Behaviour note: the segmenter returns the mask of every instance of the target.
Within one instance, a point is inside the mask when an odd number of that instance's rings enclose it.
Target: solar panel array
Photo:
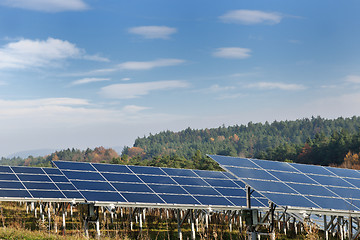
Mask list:
[[[79,193],[74,187],[58,169],[52,168],[21,167],[20,167],[0,166],[0,198],[4,200],[9,199],[32,200],[52,199],[53,200],[64,201],[83,200],[82,196]]]
[[[221,165],[225,169],[267,198],[279,206],[283,206],[325,209],[360,211],[360,172],[355,170],[309,165],[272,161],[209,155],[210,157]]]
[[[239,181],[228,173],[224,172],[182,169],[119,165],[55,161],[54,163],[82,195],[89,202],[135,203],[170,205],[176,204],[181,205],[214,206],[228,206],[232,207],[241,206],[246,206],[246,199],[245,186],[243,182]],[[252,201],[252,206],[263,207],[268,206],[268,200],[255,192]]]

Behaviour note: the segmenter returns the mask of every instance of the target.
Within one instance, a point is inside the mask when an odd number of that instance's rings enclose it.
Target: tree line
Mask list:
[[[51,161],[56,160],[140,165],[182,168],[191,168],[209,170],[220,170],[219,166],[205,155],[212,154],[294,162],[310,164],[341,166],[360,166],[358,161],[360,153],[360,117],[327,119],[319,117],[305,118],[292,121],[275,121],[271,123],[249,123],[245,125],[225,126],[209,129],[194,129],[188,128],[180,132],[165,131],[136,139],[132,147],[125,147],[120,155],[110,148],[99,147],[85,150],[73,149],[62,150],[43,157],[14,158],[10,159],[2,158],[1,165],[51,166]]]

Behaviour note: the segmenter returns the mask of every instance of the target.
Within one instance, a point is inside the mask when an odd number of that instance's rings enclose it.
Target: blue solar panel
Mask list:
[[[319,208],[319,205],[317,205],[306,198],[304,196],[298,195],[281,194],[277,193],[267,193],[265,192],[262,194],[273,202],[280,206],[293,206],[297,207],[314,208]]]
[[[57,161],[56,160],[56,165],[59,169],[66,170],[72,170],[89,171],[96,171],[92,165],[88,163],[73,162]]]
[[[299,173],[282,172],[274,171],[269,171],[271,174],[280,180],[286,182],[304,183],[309,184],[317,184],[316,182],[307,176],[303,174]]]
[[[223,167],[257,191],[276,204],[280,206],[287,206],[311,208],[337,209],[344,210],[354,210],[359,211],[360,200],[360,172],[356,170],[343,169],[310,165],[299,164],[259,160],[237,158],[211,155],[210,157],[216,161]],[[249,168],[249,160],[260,166],[260,169]],[[217,188],[222,194],[227,194],[231,192],[230,190]],[[353,200],[359,205],[351,204]],[[261,199],[257,194],[258,200]]]
[[[159,194],[162,199],[166,202],[170,204],[182,204],[197,205],[201,205],[195,198],[190,195],[181,195],[163,194]]]
[[[149,184],[149,187],[154,191],[158,193],[162,193],[177,194],[188,194],[182,187],[174,185],[161,185]]]
[[[50,178],[46,175],[39,175],[23,174],[19,174],[17,175],[21,181],[27,181],[44,182],[51,182]]]
[[[169,177],[165,176],[158,176],[142,175],[138,175],[143,181],[147,183],[160,184],[176,184],[176,182]]]
[[[44,174],[44,171],[40,168],[24,167],[11,167],[15,173],[22,173],[39,174]]]
[[[0,166],[0,173],[13,173],[13,172],[10,168],[9,166]]]
[[[293,172],[298,172],[297,170],[292,167],[288,163],[284,162],[267,161],[263,160],[252,160],[254,163],[265,169],[272,170],[282,171]]]
[[[267,180],[271,180],[276,181],[277,179],[272,176],[267,172],[265,170],[257,169],[240,168],[236,167],[230,167],[226,166],[226,169],[236,175],[243,179],[243,178],[260,179]]]
[[[14,175],[16,174],[9,174],[11,173],[7,174],[1,174],[0,172],[0,180],[9,181],[18,181],[18,178]]]
[[[356,199],[360,199],[360,190],[358,189],[352,188],[348,188],[332,187],[328,187],[328,189],[336,193],[336,194],[345,198]]]
[[[210,171],[198,170],[193,170],[197,175],[203,178],[210,178],[223,179],[227,179],[227,176],[224,175],[223,172]]]
[[[15,182],[3,181],[5,182],[1,181],[0,182],[0,189],[24,189],[24,187],[20,182],[16,182],[14,181]]]
[[[135,193],[134,193],[122,193],[123,196],[130,202],[148,203],[166,203],[160,199],[156,194]]]
[[[243,167],[254,168],[260,168],[248,159],[244,158],[238,158],[234,157],[222,156],[209,155],[209,156],[221,165],[232,166],[239,166],[239,162],[241,162],[241,164]],[[216,156],[216,160],[214,159]]]
[[[47,173],[45,174],[52,175],[63,175],[59,169],[53,168],[43,168],[43,170]]]
[[[82,194],[87,201],[112,202],[125,202],[134,203],[139,202],[143,203],[172,204],[210,205],[217,206],[221,205],[234,206],[233,204],[224,198],[222,193],[228,191],[232,191],[233,197],[245,197],[244,186],[242,182],[237,181],[231,176],[224,172],[183,169],[160,168],[154,167],[132,166],[126,166],[103,164],[91,164],[97,171],[87,171],[91,168],[81,165],[75,165],[74,170],[71,166],[73,162],[57,164],[59,162],[53,162]],[[213,187],[221,187],[222,192],[214,189]],[[86,171],[77,171],[80,167],[88,170]],[[253,201],[261,205],[255,198]],[[103,180],[98,177],[103,176]]]
[[[93,163],[92,165],[100,172],[107,172],[122,173],[126,173],[130,174],[132,172],[126,167],[128,166],[123,165],[105,164],[101,164]]]
[[[224,197],[212,196],[196,196],[197,200],[199,201],[204,205],[215,205],[230,206],[234,206],[234,204],[230,202],[225,198]]]
[[[23,183],[27,189],[44,189],[53,190],[57,190],[59,189],[55,186],[56,185],[52,183],[36,182],[23,182]]]
[[[330,167],[326,167],[326,169],[341,177],[356,178],[360,179],[360,172],[355,170],[355,171],[351,169],[346,169]]]
[[[192,170],[186,169],[176,169],[166,168],[162,168],[168,175],[173,176],[191,177],[197,177],[197,176]]]
[[[125,183],[124,183],[112,183],[116,190],[122,192],[140,192],[147,193],[145,192],[151,193],[152,191],[149,187],[144,184]]]
[[[173,177],[173,178],[178,184],[182,185],[186,185],[203,186],[208,186],[208,184],[203,180],[199,178],[194,178],[178,177]]]
[[[255,189],[260,192],[263,191],[279,192],[282,193],[296,194],[297,192],[289,187],[289,186],[281,182],[273,182],[257,180],[246,180],[247,183],[254,189]]]
[[[32,198],[32,197],[27,190],[3,190],[3,188],[0,192],[0,197],[5,198]]]
[[[346,187],[352,187],[352,185],[338,177],[322,176],[316,175],[314,175],[310,177],[319,183],[323,185],[335,186]]]
[[[87,201],[108,202],[126,202],[126,201],[119,193],[115,192],[97,191],[81,191],[82,195],[86,198]]]
[[[245,190],[237,188],[216,188],[217,192],[218,190],[222,195],[227,196],[242,196],[242,197],[246,196],[246,194]]]
[[[57,187],[61,190],[63,191],[64,189],[64,191],[67,190],[77,191],[76,189],[72,184],[68,183],[56,183]]]
[[[29,190],[29,191],[34,198],[38,198],[40,199],[44,198],[51,199],[55,198],[56,199],[63,199],[67,198],[59,191],[55,191],[49,190],[50,191],[33,190]]]
[[[86,181],[79,181],[73,180],[72,183],[78,190],[91,190],[108,191],[115,191],[115,190],[108,182],[104,182]]]
[[[64,177],[59,169],[49,168],[23,167],[18,167],[0,166],[0,187],[1,191],[0,198],[16,198],[22,200],[55,199],[61,201],[67,201],[67,197],[62,192],[62,190],[72,190],[72,193],[79,193],[69,181]],[[51,176],[55,180],[61,178],[62,184],[57,185],[48,177]],[[75,195],[77,200],[83,201],[83,197],[78,195],[73,194],[72,198],[73,200]]]
[[[136,174],[142,174],[159,175],[166,175],[166,173],[165,173],[159,168],[154,167],[152,168],[140,166],[127,166]]]
[[[67,178],[65,176],[49,175],[50,179],[54,182],[60,183],[61,182],[65,182],[63,183],[69,182]]]
[[[339,198],[335,198],[319,197],[309,196],[308,198],[312,201],[319,205],[322,208],[329,209],[348,210],[359,210],[358,208],[352,205],[344,200]]]
[[[132,182],[141,183],[141,181],[137,176],[129,174],[125,174],[119,173],[120,174],[114,173],[102,173],[102,174],[108,181],[115,182]]]
[[[222,179],[221,180],[219,179],[203,179],[212,186],[217,187],[224,187],[237,188],[240,186],[234,182],[235,181]]]
[[[83,199],[83,196],[77,191],[64,191],[66,190],[62,191],[63,193],[66,197],[66,198],[71,199]]]
[[[289,183],[289,187],[290,186],[294,189],[300,193],[304,195],[310,195],[323,196],[336,197],[336,195],[324,187],[319,185],[313,185],[297,184]]]
[[[91,172],[75,171],[63,171],[63,174],[69,179],[86,180],[104,181],[106,180],[98,173],[96,172]]]
[[[308,174],[314,174],[329,175],[333,175],[333,174],[324,168],[325,167],[313,165],[295,164],[293,162],[291,165],[297,169],[301,172]]]
[[[184,186],[184,189],[190,193],[190,194],[195,195],[219,195],[219,192],[210,187],[206,187],[202,186],[201,187],[197,186]]]

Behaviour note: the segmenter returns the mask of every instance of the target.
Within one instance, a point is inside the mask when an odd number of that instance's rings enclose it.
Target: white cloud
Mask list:
[[[98,82],[108,81],[111,79],[109,78],[82,78],[84,79],[80,79],[72,82],[72,85],[80,85],[89,83]]]
[[[306,89],[306,87],[302,85],[298,84],[289,84],[277,82],[257,82],[259,83],[255,83],[247,85],[247,87],[251,88],[266,89],[271,89],[290,90],[302,90]]]
[[[1,0],[0,5],[11,7],[31,10],[49,12],[75,11],[78,11],[87,10],[88,8],[87,4],[82,0]]]
[[[123,81],[130,81],[132,79],[130,78],[125,77],[125,78],[120,79]]]
[[[213,56],[222,58],[237,59],[243,59],[248,58],[252,55],[250,55],[251,50],[247,48],[231,47],[227,47],[229,48],[218,48],[213,54]]]
[[[141,26],[139,27],[134,27],[129,29],[128,31],[131,33],[136,34],[148,39],[169,39],[170,35],[176,33],[178,29],[165,26]]]
[[[85,58],[91,58],[91,56],[86,55],[85,51],[76,47],[76,45],[67,41],[51,38],[46,39],[48,40],[38,40],[22,39],[18,41],[9,43],[0,48],[0,69],[23,69],[35,67],[53,66],[63,60],[71,58],[76,59]],[[104,59],[96,59],[99,60],[106,60]]]
[[[134,114],[144,110],[151,109],[148,107],[146,107],[134,105],[128,105],[124,107],[123,110],[124,112],[128,113],[132,113]]]
[[[190,85],[184,81],[173,80],[171,81],[165,81],[145,82],[141,83],[119,84],[114,84],[101,88],[100,94],[105,97],[109,98],[122,99],[128,99],[137,98],[148,94],[152,91],[159,90],[168,90],[172,89],[185,88]]]
[[[236,89],[234,86],[224,86],[224,87],[217,85],[219,84],[215,84],[206,89],[204,91],[212,93],[215,93],[224,92]]]
[[[119,70],[149,70],[158,67],[162,67],[178,65],[183,63],[186,61],[179,59],[157,59],[159,60],[147,61],[130,61],[122,63],[118,65]]]
[[[1,100],[0,98],[0,109],[4,110],[5,109],[9,109],[28,108],[34,107],[55,106],[78,106],[83,105],[81,106],[89,105],[88,101],[84,99],[74,98],[42,98],[44,99],[23,100]]]
[[[282,14],[277,13],[273,12],[267,12],[255,10],[234,10],[228,12],[220,17],[220,18],[223,22],[230,23],[234,23],[247,25],[260,24],[269,24],[271,25],[280,23],[283,17]]]
[[[353,83],[358,84],[360,83],[360,76],[358,75],[348,75],[347,77],[346,75],[345,81],[349,83]]]

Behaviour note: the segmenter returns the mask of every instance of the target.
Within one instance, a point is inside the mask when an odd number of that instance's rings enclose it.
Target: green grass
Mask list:
[[[66,236],[66,237],[54,234],[51,234],[38,231],[32,231],[24,229],[13,227],[1,227],[0,230],[0,239],[7,239],[11,240],[13,239],[20,240],[18,239],[27,240],[78,240],[85,240],[86,238],[82,236]]]

